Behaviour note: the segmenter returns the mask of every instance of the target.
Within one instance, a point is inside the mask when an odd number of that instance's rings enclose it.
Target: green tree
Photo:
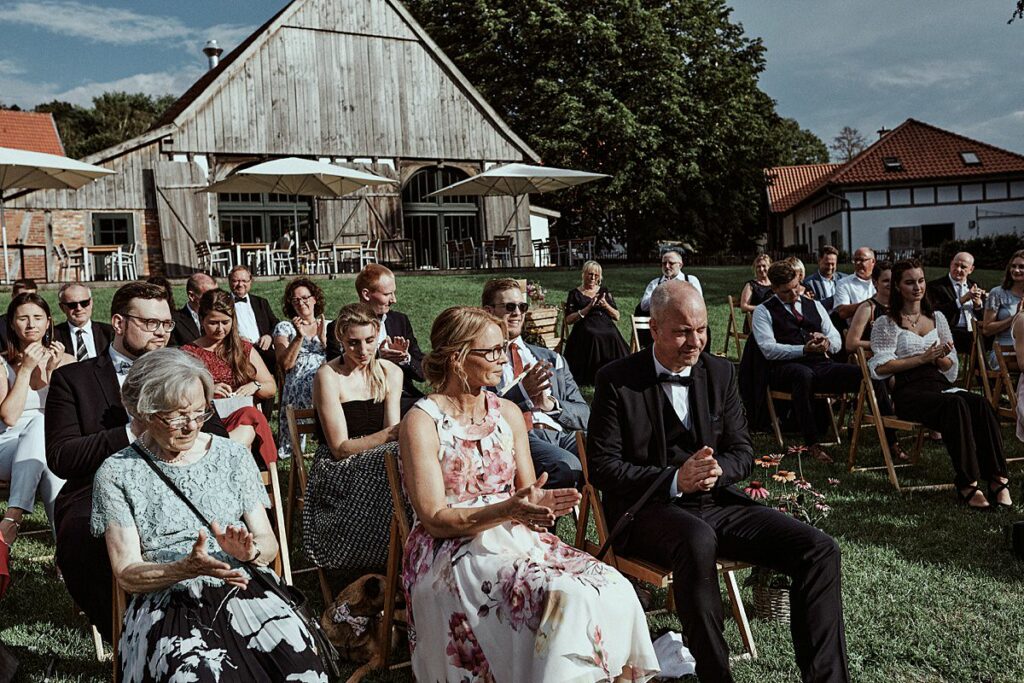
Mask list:
[[[643,254],[660,238],[688,239],[707,251],[729,248],[737,237],[762,232],[763,168],[775,164],[777,150],[771,138],[778,122],[773,101],[759,89],[757,79],[765,64],[761,40],[746,37],[723,0],[666,0],[658,4],[630,0],[409,0],[406,4],[482,94],[543,158],[544,163],[609,173],[613,179],[544,197],[543,203],[561,211],[571,231],[593,233],[628,241],[631,253]]]
[[[774,128],[772,137],[776,150],[776,159],[777,165],[794,165],[827,163],[829,159],[829,150],[825,143],[812,132],[802,128],[796,120],[791,118],[780,118]]]
[[[94,98],[92,109],[57,100],[36,106],[35,111],[52,113],[57,124],[67,155],[73,158],[81,158],[139,135],[146,131],[176,98],[169,95],[157,97],[139,93],[108,92]]]

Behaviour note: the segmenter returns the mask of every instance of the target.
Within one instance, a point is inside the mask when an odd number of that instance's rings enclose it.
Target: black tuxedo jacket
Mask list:
[[[391,309],[387,314],[385,321],[385,328],[387,335],[393,338],[399,336],[409,340],[410,344],[409,348],[410,362],[399,366],[404,374],[403,395],[420,398],[423,394],[416,388],[414,381],[424,381],[422,370],[422,359],[424,354],[419,347],[411,322],[407,315]],[[333,320],[328,326],[326,332],[327,341],[326,358],[328,362],[340,356],[342,352],[341,347],[334,334],[335,324]]]
[[[934,310],[943,314],[946,318],[951,330],[955,328],[960,318],[960,309],[957,303],[957,295],[948,274],[928,282],[926,286],[926,293]],[[973,314],[976,321],[984,311],[975,308]],[[969,277],[967,283],[968,288],[977,283]]]
[[[66,481],[56,501],[55,526],[60,529],[60,520],[74,508],[77,514],[89,514],[92,503],[92,485],[95,472],[107,457],[127,447],[129,443],[126,427],[129,417],[122,403],[115,369],[109,354],[103,353],[97,357],[58,368],[52,375],[45,408],[46,457],[49,469]],[[215,415],[202,430],[227,437],[227,431]]]
[[[97,357],[105,354],[114,337],[114,330],[110,324],[94,321],[91,321],[92,333],[96,349]],[[54,336],[56,340],[61,342],[65,348],[65,352],[74,357],[74,345],[71,334],[70,323],[66,321],[55,326],[54,331]]]
[[[602,493],[609,524],[613,525],[655,482],[666,468],[677,469],[692,453],[669,462],[663,418],[665,392],[657,381],[652,350],[646,349],[607,365],[598,372],[588,428],[587,457],[590,480]],[[690,415],[697,443],[711,447],[723,473],[710,495],[719,504],[752,504],[752,500],[733,485],[749,477],[753,464],[753,449],[738,391],[733,362],[704,352],[692,369],[694,414]],[[671,478],[646,504],[670,504]],[[618,544],[628,537],[628,529]]]
[[[251,306],[253,310],[257,325],[260,335],[270,335],[279,321],[275,315],[268,300],[262,297],[249,293],[248,298]],[[186,310],[185,314],[191,317]]]
[[[175,327],[171,333],[168,346],[179,347],[192,343],[203,334],[197,327],[191,313],[188,308],[187,302],[182,308],[173,312],[172,317],[175,322]]]

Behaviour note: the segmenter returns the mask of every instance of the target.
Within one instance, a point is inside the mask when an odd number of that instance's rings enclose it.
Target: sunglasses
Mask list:
[[[86,308],[91,304],[91,298],[79,301],[62,302],[61,305],[67,309]]]
[[[521,313],[525,314],[529,308],[529,303],[508,303],[495,305],[495,308],[499,309],[504,308],[504,311],[509,314],[515,313],[517,310]]]

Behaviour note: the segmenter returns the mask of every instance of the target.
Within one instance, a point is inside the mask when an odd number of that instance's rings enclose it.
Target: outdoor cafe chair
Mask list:
[[[369,239],[362,243],[359,251],[360,269],[365,268],[366,264],[379,262],[380,239]]]

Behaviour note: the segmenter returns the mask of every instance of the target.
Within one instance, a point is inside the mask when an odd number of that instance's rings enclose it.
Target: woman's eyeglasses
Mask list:
[[[507,358],[509,343],[505,342],[504,344],[487,349],[469,349],[468,353],[478,356],[489,362],[496,362],[504,357]]]
[[[298,305],[309,301],[316,298],[312,294],[307,296],[296,296],[291,298],[290,301],[293,305]]]
[[[503,307],[505,312],[509,314],[513,314],[518,310],[521,314],[525,314],[529,308],[529,303],[524,302],[522,303],[506,303],[495,306],[499,309]]]
[[[194,421],[198,425],[202,425],[214,415],[214,410],[208,410],[198,413],[194,413],[169,419],[159,415],[154,415],[171,429],[179,430],[184,428]]]

